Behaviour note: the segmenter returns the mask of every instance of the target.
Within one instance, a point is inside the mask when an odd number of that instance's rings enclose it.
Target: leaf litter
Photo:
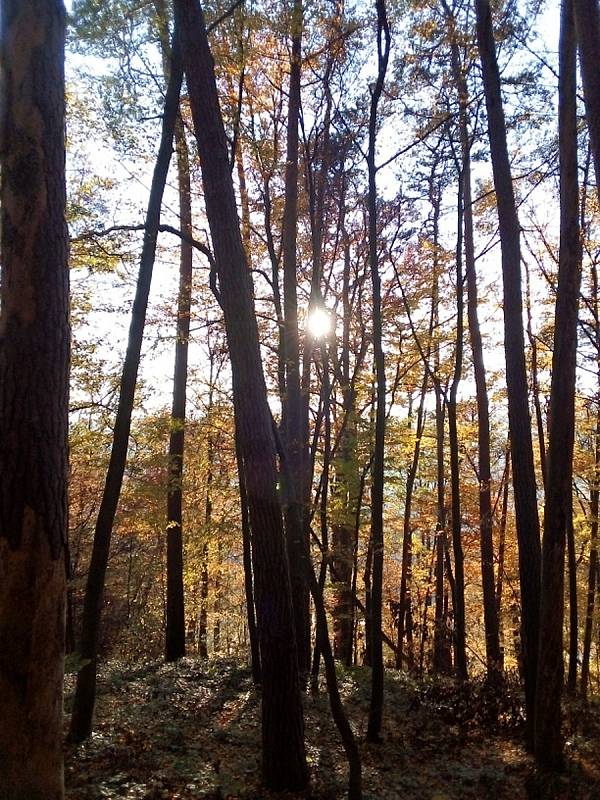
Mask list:
[[[115,663],[108,664],[99,676],[95,726],[93,736],[80,746],[66,745],[66,800],[246,800],[275,797],[260,785],[260,692],[252,684],[250,670],[238,660],[224,658],[207,661],[187,657],[172,665],[156,661],[134,668]],[[568,770],[548,783],[533,777],[533,762],[522,746],[522,714],[517,694],[506,689],[501,698],[486,691],[483,684],[457,685],[449,680],[416,681],[402,673],[387,672],[382,746],[365,743],[370,685],[368,668],[339,669],[340,687],[349,717],[360,746],[363,769],[364,798],[392,800],[530,800],[600,800],[600,708],[569,704],[566,715]],[[347,773],[344,753],[331,718],[326,690],[322,684],[318,693],[305,695],[306,748],[311,776],[310,799],[333,800],[345,797]],[[67,679],[67,708],[73,688],[73,677]]]

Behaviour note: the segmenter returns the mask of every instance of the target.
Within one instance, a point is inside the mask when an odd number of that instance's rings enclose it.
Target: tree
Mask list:
[[[0,731],[0,796],[8,800],[63,799],[62,719],[65,589],[64,547],[67,533],[67,479],[68,383],[70,342],[67,232],[66,228],[64,60],[65,16],[63,4],[55,0],[5,1],[2,5],[2,140],[1,229],[2,237],[0,383],[0,608],[0,704],[3,710]]]
[[[305,510],[303,504],[303,488],[307,457],[303,446],[302,421],[303,405],[301,392],[297,288],[298,282],[297,255],[298,201],[298,156],[299,142],[298,131],[301,97],[301,51],[303,12],[301,0],[295,0],[291,17],[292,37],[287,129],[287,144],[285,178],[285,197],[282,227],[283,281],[285,391],[282,402],[282,416],[286,451],[288,479],[285,483],[285,522],[294,611],[295,631],[300,672],[307,674],[310,662],[310,639],[309,594],[307,575],[308,543],[305,536]]]
[[[491,10],[489,0],[475,0],[478,45],[482,68],[487,117],[500,235],[503,284],[506,374],[513,482],[519,555],[521,602],[521,633],[526,702],[528,745],[533,746],[533,725],[537,672],[539,615],[539,595],[541,563],[538,514],[525,356],[522,311],[520,231],[508,152],[505,121]]]
[[[79,653],[84,662],[78,674],[75,698],[69,736],[74,742],[81,742],[90,735],[95,701],[96,665],[104,585],[113,526],[125,468],[136,385],[150,288],[155,257],[163,194],[169,168],[182,77],[178,45],[174,43],[171,68],[166,94],[159,151],[154,171],[148,205],[136,292],[132,312],[127,350],[123,367],[111,455],[95,530],[92,557],[87,579]]]
[[[384,453],[386,406],[386,395],[385,360],[382,341],[381,286],[378,258],[376,165],[375,160],[378,104],[383,91],[391,44],[390,30],[386,12],[385,0],[376,0],[377,20],[377,78],[371,94],[367,163],[369,178],[368,205],[369,229],[369,260],[373,291],[373,344],[376,380],[376,399],[375,440],[372,471],[371,500],[372,593],[371,598],[371,653],[372,683],[367,740],[374,742],[379,742],[382,719],[384,676],[381,629],[384,545],[383,524],[384,484]]]
[[[304,744],[304,729],[293,622],[289,573],[284,541],[282,513],[277,488],[277,473],[273,423],[268,403],[253,303],[251,278],[241,237],[230,167],[230,161],[214,75],[214,63],[207,39],[202,10],[196,0],[175,0],[176,23],[181,34],[183,59],[194,126],[201,162],[206,208],[212,239],[231,362],[237,434],[243,461],[250,520],[254,546],[255,596],[261,655],[262,702],[263,777],[266,787],[275,790],[303,790],[308,779]]]
[[[444,9],[450,29],[450,51],[452,76],[458,95],[459,109],[458,120],[461,160],[461,175],[463,200],[465,275],[467,287],[467,314],[476,389],[478,445],[479,510],[481,568],[486,638],[486,660],[488,675],[493,678],[501,673],[502,656],[500,651],[498,614],[495,598],[494,567],[494,555],[492,530],[489,400],[481,332],[478,311],[478,291],[474,240],[473,203],[471,183],[471,143],[468,124],[469,95],[466,74],[466,65],[461,62],[455,16],[444,1]]]
[[[576,44],[572,0],[563,0],[561,12],[559,98],[560,227],[559,269],[556,302],[548,452],[546,466],[546,493],[543,530],[539,653],[535,715],[535,753],[537,765],[545,770],[562,767],[561,699],[564,676],[563,658],[564,558],[567,528],[572,518],[572,474],[578,309],[581,275],[581,248],[579,230],[579,199],[577,147],[577,115]]]

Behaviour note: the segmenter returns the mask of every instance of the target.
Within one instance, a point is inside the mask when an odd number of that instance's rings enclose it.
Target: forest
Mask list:
[[[71,0],[0,0],[0,800],[197,799],[280,797],[433,800],[600,798],[600,59],[600,3],[586,0]]]

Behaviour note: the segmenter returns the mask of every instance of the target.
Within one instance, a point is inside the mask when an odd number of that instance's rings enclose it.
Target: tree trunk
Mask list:
[[[292,38],[288,108],[287,147],[285,177],[285,198],[282,229],[284,333],[283,338],[286,374],[285,391],[282,404],[288,480],[284,481],[285,522],[294,614],[294,621],[299,667],[302,674],[307,676],[310,666],[310,639],[309,590],[307,580],[308,547],[305,537],[303,498],[303,480],[307,455],[304,451],[302,418],[303,408],[301,391],[297,288],[298,160],[299,139],[298,130],[301,95],[301,44],[303,20],[302,0],[294,0],[292,15]]]
[[[167,502],[167,603],[165,657],[167,661],[173,661],[185,655],[185,626],[183,570],[182,509],[182,490],[186,405],[187,372],[191,306],[193,247],[188,241],[182,240],[180,246],[180,263],[174,379],[168,464],[169,468]],[[178,118],[175,129],[180,217],[181,230],[192,237],[192,226],[191,192],[188,148],[182,121]]]
[[[595,601],[597,586],[598,556],[598,525],[600,486],[600,406],[598,407],[595,435],[594,451],[595,457],[595,465],[590,494],[590,548],[586,602],[586,612],[584,630],[580,684],[582,697],[586,700],[588,692],[590,659],[594,619]]]
[[[65,609],[65,544],[67,533],[69,314],[68,245],[65,221],[64,62],[65,14],[62,3],[49,0],[4,0],[2,7],[1,76],[2,81],[1,224],[2,243],[0,341],[0,619],[0,796],[5,800],[60,800],[64,797],[62,742],[62,699]]]
[[[572,491],[569,497],[570,504],[567,517],[567,526],[566,530],[568,555],[569,595],[569,661],[567,683],[567,689],[571,695],[575,695],[577,683],[578,637],[578,630],[579,626],[578,617],[577,560],[575,546],[575,536],[573,520]]]
[[[482,67],[491,155],[499,223],[502,257],[506,374],[517,534],[519,546],[519,563],[521,598],[521,634],[525,682],[527,742],[531,748],[533,741],[533,724],[536,687],[539,616],[539,600],[541,559],[538,514],[524,343],[521,284],[520,228],[514,195],[506,135],[506,130],[490,5],[489,0],[475,0],[478,43]]]
[[[252,541],[243,462],[237,429],[235,435],[236,457],[239,485],[242,529],[243,549],[244,582],[248,629],[250,642],[252,675],[254,684],[258,685],[261,681],[260,656],[254,597],[252,557]]]
[[[454,577],[453,596],[455,668],[458,679],[463,681],[468,679],[466,650],[465,590],[464,567],[464,554],[462,544],[462,530],[459,465],[459,445],[457,423],[457,395],[462,373],[463,347],[464,293],[462,261],[462,230],[463,226],[462,211],[463,204],[462,187],[460,185],[458,205],[458,232],[456,252],[456,294],[457,316],[454,372],[448,395],[448,436],[450,456],[451,484],[452,534],[452,545],[454,556]]]
[[[134,398],[149,294],[155,257],[163,194],[171,158],[173,137],[178,110],[182,74],[178,45],[174,38],[171,69],[165,101],[159,150],[152,181],[147,212],[142,252],[129,332],[129,336],[121,380],[119,398],[109,465],[95,530],[93,547],[84,600],[80,654],[85,663],[78,674],[69,738],[75,742],[81,742],[90,735],[95,701],[96,675],[96,664],[105,578],[113,526],[125,468]]]
[[[428,385],[429,368],[426,366],[422,382],[415,431],[415,440],[412,459],[408,472],[406,484],[406,492],[403,522],[402,562],[398,614],[398,651],[396,657],[396,668],[401,669],[403,665],[404,651],[403,647],[405,634],[409,645],[407,653],[407,666],[411,671],[414,666],[414,654],[412,648],[412,627],[410,623],[412,619],[411,600],[412,566],[412,522],[411,518],[413,490],[418,468],[422,436],[426,418],[425,403]]]
[[[468,114],[469,96],[464,68],[461,64],[459,47],[456,41],[455,20],[450,16],[453,37],[451,52],[453,77],[459,96],[459,132],[461,148],[464,228],[465,273],[467,288],[467,315],[476,389],[478,444],[479,513],[481,567],[486,645],[486,665],[489,678],[498,678],[502,671],[502,657],[500,647],[498,613],[496,605],[494,571],[494,554],[492,529],[491,476],[490,449],[489,404],[482,341],[478,315],[478,291],[474,242],[473,203],[471,185],[471,147],[468,125]]]
[[[369,143],[367,160],[369,180],[368,203],[369,231],[369,259],[373,291],[373,345],[377,386],[376,392],[375,444],[372,470],[371,497],[372,586],[371,593],[371,657],[372,679],[367,738],[371,742],[380,742],[383,706],[384,673],[381,629],[382,623],[382,600],[384,544],[383,519],[384,493],[384,457],[386,406],[386,390],[385,361],[382,340],[381,287],[378,259],[376,165],[375,160],[378,104],[383,90],[390,50],[390,31],[386,13],[385,0],[376,0],[378,72],[376,83],[371,95],[369,126]]]
[[[226,139],[215,82],[214,65],[207,38],[202,11],[196,0],[175,0],[176,17],[182,40],[182,49],[193,121],[201,162],[206,210],[212,239],[231,362],[236,422],[244,468],[254,546],[255,596],[260,642],[262,674],[262,713],[263,781],[270,790],[304,790],[308,781],[304,741],[304,728],[294,631],[292,603],[281,510],[277,489],[277,468],[271,416],[261,360],[257,325],[253,305],[253,290],[240,232]]]
[[[537,690],[535,708],[535,754],[537,767],[546,770],[561,768],[563,760],[563,741],[561,729],[561,699],[564,673],[563,658],[563,595],[565,538],[572,502],[572,471],[578,308],[581,271],[581,247],[579,233],[579,198],[577,166],[576,47],[572,0],[562,0],[561,18],[559,96],[560,232],[559,272],[556,300],[555,326],[550,405],[550,425],[547,464],[544,521]]]

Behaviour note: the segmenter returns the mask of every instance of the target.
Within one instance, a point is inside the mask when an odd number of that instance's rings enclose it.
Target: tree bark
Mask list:
[[[546,770],[560,769],[563,762],[563,741],[561,729],[561,699],[564,675],[563,655],[564,575],[565,538],[572,502],[572,471],[578,308],[581,272],[581,248],[579,232],[579,195],[577,169],[576,48],[572,0],[562,0],[559,54],[559,154],[560,176],[560,244],[550,405],[549,445],[547,461],[542,564],[538,673],[535,707],[535,755],[537,767]]]
[[[517,534],[519,546],[519,564],[521,599],[521,632],[526,703],[526,738],[529,747],[533,745],[533,725],[536,688],[538,641],[540,573],[541,565],[539,526],[525,356],[522,310],[520,237],[520,228],[513,189],[499,74],[490,5],[489,0],[475,0],[478,45],[482,67],[491,155],[499,223],[502,257],[504,322],[507,390]]]
[[[0,198],[1,202],[0,427],[0,699],[0,797],[6,800],[60,800],[64,797],[62,742],[62,699],[65,609],[65,546],[67,531],[69,320],[68,240],[66,227],[64,58],[65,14],[63,4],[54,0],[4,0],[2,7],[1,75],[2,137]]]
[[[104,586],[113,526],[125,468],[133,406],[150,288],[155,257],[163,194],[170,163],[175,125],[178,111],[182,74],[178,43],[174,37],[171,69],[165,101],[159,150],[151,185],[139,272],[130,325],[128,342],[121,380],[119,398],[109,465],[95,530],[93,547],[84,600],[80,654],[85,663],[78,674],[69,738],[75,742],[81,742],[91,734],[96,685],[96,665]]]
[[[209,47],[201,8],[195,0],[175,0],[176,17],[182,40],[182,49],[193,121],[200,156],[206,207],[215,257],[231,362],[236,422],[244,466],[251,526],[255,548],[255,597],[260,641],[263,691],[262,702],[263,779],[267,788],[273,790],[304,790],[308,781],[304,741],[304,728],[294,632],[290,585],[281,509],[277,488],[277,466],[272,424],[260,354],[258,331],[254,312],[252,284],[241,237],[230,168],[229,155],[216,87],[213,59]]]

